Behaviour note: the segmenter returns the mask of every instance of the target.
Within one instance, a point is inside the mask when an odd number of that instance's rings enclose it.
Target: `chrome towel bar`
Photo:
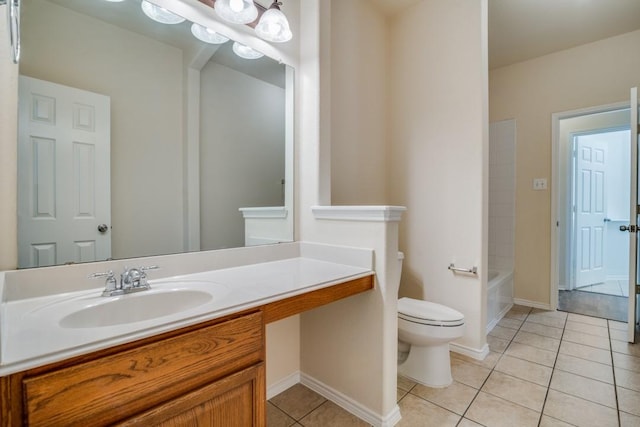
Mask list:
[[[451,263],[448,267],[448,269],[454,272],[464,273],[476,275],[478,274],[476,265],[475,267],[474,265],[473,267],[469,269],[456,267],[454,263]]]

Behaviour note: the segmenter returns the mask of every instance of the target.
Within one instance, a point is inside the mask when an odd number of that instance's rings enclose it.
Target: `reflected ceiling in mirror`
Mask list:
[[[231,52],[232,41],[216,46],[194,38],[189,21],[174,25],[159,24],[145,16],[138,0],[111,2],[100,0],[23,0],[19,148],[19,268],[227,248],[292,240],[292,106],[293,70],[267,57],[252,61],[237,57]],[[241,208],[253,208],[249,219],[242,218]],[[106,140],[106,148],[99,148],[95,142]],[[100,240],[107,240],[107,249],[100,248]]]

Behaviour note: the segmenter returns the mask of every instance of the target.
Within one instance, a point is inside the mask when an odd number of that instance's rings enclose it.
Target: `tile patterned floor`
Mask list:
[[[581,287],[575,289],[577,290],[586,292],[590,292],[618,296],[628,297],[629,293],[629,285],[628,280],[623,281],[621,280],[608,280],[603,283],[599,283]]]
[[[573,291],[559,291],[558,310],[586,315],[621,321],[627,321],[628,303],[628,298],[625,297],[575,290]]]
[[[435,389],[416,384],[402,377],[398,377],[398,400],[402,415],[399,427],[455,427],[492,426],[525,427],[529,426],[550,427],[574,426],[597,427],[617,426],[622,427],[640,426],[640,345],[630,346],[625,339],[626,323],[561,312],[552,312],[515,306],[487,337],[491,351],[485,360],[479,361],[454,353],[451,360],[454,383],[447,388]],[[313,426],[334,427],[367,426],[367,424],[302,385],[298,384],[268,401],[268,427]]]

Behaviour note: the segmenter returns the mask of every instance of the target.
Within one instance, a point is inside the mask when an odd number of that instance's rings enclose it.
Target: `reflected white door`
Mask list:
[[[605,178],[607,155],[607,147],[598,134],[576,136],[574,139],[576,160],[575,176],[576,188],[575,208],[576,216],[576,288],[598,283],[603,283],[605,279],[604,257],[605,243],[606,191]]]
[[[27,77],[21,76],[19,83],[18,187],[18,263],[20,268],[34,267],[76,262],[86,262],[111,258],[110,221],[110,97]]]
[[[637,231],[638,219],[638,193],[639,189],[638,182],[638,145],[639,139],[638,135],[640,128],[638,96],[638,92],[637,87],[631,89],[630,116],[630,125],[631,133],[630,149],[631,169],[630,214],[629,265],[629,287],[628,310],[628,341],[632,343],[635,342],[635,337],[636,325],[640,319],[637,310],[637,295],[636,295],[638,267]]]

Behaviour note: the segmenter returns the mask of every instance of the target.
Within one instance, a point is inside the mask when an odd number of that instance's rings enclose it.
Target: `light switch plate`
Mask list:
[[[537,178],[533,180],[533,189],[538,191],[547,189],[547,179],[545,178]]]

